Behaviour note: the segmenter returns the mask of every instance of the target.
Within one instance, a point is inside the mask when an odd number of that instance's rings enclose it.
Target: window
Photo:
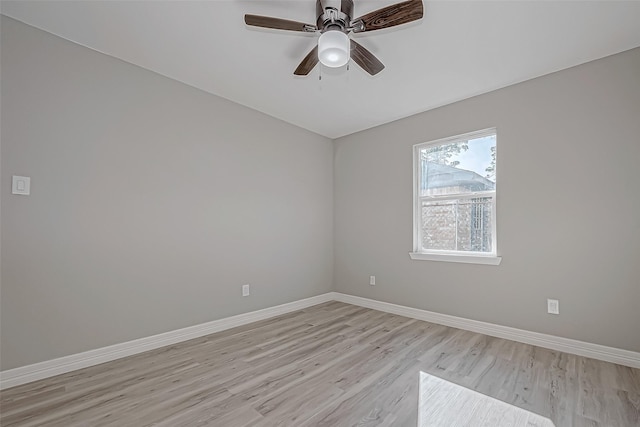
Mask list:
[[[414,145],[414,251],[410,254],[412,259],[480,263],[497,265],[502,260],[497,256],[496,239],[496,145],[497,137],[495,128],[421,144]]]

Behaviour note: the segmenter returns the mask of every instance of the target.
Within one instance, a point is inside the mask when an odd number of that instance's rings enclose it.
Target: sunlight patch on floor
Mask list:
[[[443,426],[458,427],[555,427],[554,423],[547,418],[482,394],[434,376],[421,371],[420,376],[419,390],[418,427],[439,427]]]

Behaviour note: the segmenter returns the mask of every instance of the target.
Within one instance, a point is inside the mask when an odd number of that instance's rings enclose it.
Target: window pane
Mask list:
[[[458,200],[434,201],[423,201],[421,205],[422,250],[438,250],[488,252],[492,252],[492,197],[484,197]]]
[[[420,196],[426,196],[445,195],[495,190],[496,162],[496,135],[489,136],[420,148]]]

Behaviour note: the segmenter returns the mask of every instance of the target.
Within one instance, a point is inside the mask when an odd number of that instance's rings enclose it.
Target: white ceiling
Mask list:
[[[259,14],[315,23],[315,0],[266,1],[220,0],[210,1],[2,1],[1,13],[70,40],[260,111],[330,138],[336,138],[512,84],[640,46],[640,1],[457,1],[425,1],[425,17],[420,21],[391,29],[352,36],[385,63],[386,69],[372,78],[352,62],[349,70],[323,68],[321,81],[317,66],[308,77],[293,76],[293,70],[316,42],[316,35],[250,28],[243,23],[244,13]],[[354,0],[357,16],[397,2],[393,0]]]

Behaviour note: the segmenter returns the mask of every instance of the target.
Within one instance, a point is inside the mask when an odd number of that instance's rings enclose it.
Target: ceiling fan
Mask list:
[[[247,25],[266,28],[313,33],[320,33],[318,43],[305,57],[293,73],[297,75],[308,75],[319,61],[324,65],[331,67],[339,67],[344,65],[351,59],[372,76],[383,70],[385,66],[369,51],[357,42],[349,38],[349,34],[365,32],[388,28],[414,21],[423,18],[423,5],[422,0],[409,0],[379,9],[352,20],[354,4],[352,0],[340,0],[340,10],[334,7],[325,7],[322,0],[316,0],[316,25],[266,16],[246,14],[245,21]]]

